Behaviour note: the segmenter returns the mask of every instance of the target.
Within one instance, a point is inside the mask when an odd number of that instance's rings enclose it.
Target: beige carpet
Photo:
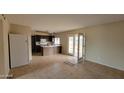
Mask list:
[[[74,65],[70,65],[63,62],[68,61],[71,59],[74,59],[73,57],[65,55],[54,55],[52,56],[33,56],[33,59],[31,64],[24,66],[12,69],[11,68],[10,74],[13,74],[14,77],[12,78],[21,79],[109,79],[124,78],[124,71],[121,71],[111,68],[105,66],[90,62],[82,62],[78,64]],[[72,61],[74,60],[70,60]]]

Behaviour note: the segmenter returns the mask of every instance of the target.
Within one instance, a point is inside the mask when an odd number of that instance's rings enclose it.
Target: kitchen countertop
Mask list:
[[[50,45],[48,46],[40,46],[44,48],[53,47],[57,47],[62,45]]]

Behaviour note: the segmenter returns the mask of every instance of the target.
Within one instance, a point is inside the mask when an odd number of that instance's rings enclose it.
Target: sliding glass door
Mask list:
[[[84,59],[85,53],[85,39],[84,34],[76,34],[72,36],[69,36],[68,42],[69,41],[68,45],[69,43],[68,47],[69,45],[68,49],[68,53],[73,56],[77,58],[78,60],[79,61],[83,59]]]

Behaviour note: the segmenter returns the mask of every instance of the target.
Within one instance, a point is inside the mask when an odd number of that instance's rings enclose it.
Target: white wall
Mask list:
[[[3,51],[4,53],[3,48],[3,31],[2,18],[1,18],[0,19],[0,43],[1,41],[0,46],[0,75],[3,75],[4,75],[4,64]],[[0,77],[1,78],[3,77],[0,76]],[[0,16],[1,17],[1,15]]]
[[[0,78],[6,78],[9,72],[9,54],[8,47],[9,49],[8,44],[8,39],[9,27],[9,23],[7,19],[3,19],[2,15],[0,15],[0,75],[3,75],[2,77],[0,76]]]
[[[124,70],[124,21],[119,21],[121,22],[116,22],[107,24],[99,25],[85,28],[79,29],[74,30],[61,33],[58,33],[57,36],[59,36],[61,40],[63,53],[65,54],[69,54],[67,53],[68,47],[68,40],[67,36],[70,34],[81,33],[85,33],[86,35],[86,59],[97,63],[109,66],[117,69]]]
[[[112,67],[122,70],[124,70],[124,22],[117,22],[119,23],[115,23],[103,25],[97,26],[90,28],[89,28],[85,30],[86,34],[87,42],[86,47],[87,45],[86,50],[86,54],[87,60],[88,60],[102,64]]]

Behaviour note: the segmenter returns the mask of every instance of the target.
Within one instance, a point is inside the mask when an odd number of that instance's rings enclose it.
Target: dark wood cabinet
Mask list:
[[[32,51],[33,53],[36,52],[36,45],[35,44],[36,40],[35,36],[32,36]]]
[[[49,41],[52,42],[52,39],[56,37],[54,36],[49,36]]]
[[[36,53],[41,51],[40,45],[39,47],[38,45],[37,47],[36,42],[40,42],[40,36],[32,36],[32,53]]]
[[[46,40],[52,42],[52,38],[53,40],[54,36],[48,36],[38,35],[34,35],[36,36],[32,36],[32,53],[37,53],[41,52],[41,47],[36,45],[36,42],[40,42],[40,39],[48,39]]]
[[[37,42],[40,42],[41,36],[40,35],[36,35],[35,37]]]

